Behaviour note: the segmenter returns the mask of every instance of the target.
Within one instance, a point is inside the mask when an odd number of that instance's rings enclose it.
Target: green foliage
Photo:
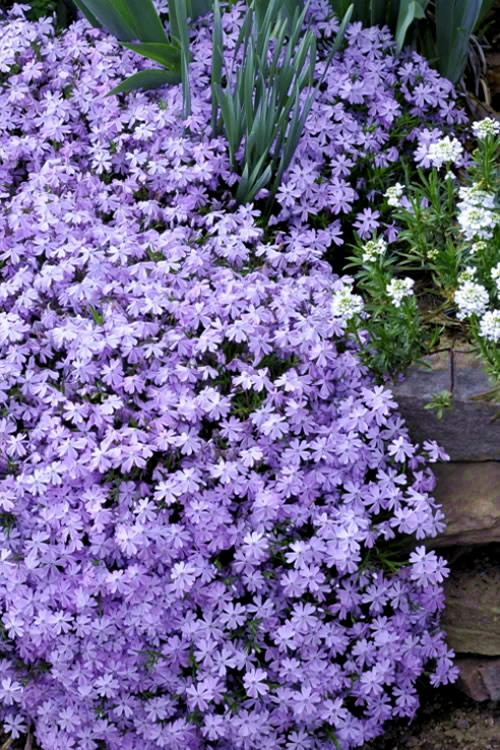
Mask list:
[[[358,240],[347,268],[355,268],[356,289],[362,296],[369,319],[349,321],[349,331],[360,343],[363,360],[383,383],[385,376],[399,373],[435,349],[444,330],[474,345],[494,386],[489,392],[480,396],[481,400],[499,400],[500,390],[499,302],[500,298],[500,214],[498,203],[500,180],[500,129],[495,121],[487,119],[477,125],[479,147],[473,151],[471,163],[456,176],[450,171],[453,163],[449,139],[442,139],[441,149],[450,151],[449,160],[427,170],[418,169],[414,177],[407,174],[406,186],[397,183],[386,191],[387,205],[393,208],[391,217],[400,228],[397,239],[389,245],[381,238],[362,243]],[[436,409],[438,420],[452,403],[450,393],[442,392],[434,397],[427,409]],[[402,279],[402,273],[412,274]]]
[[[158,69],[141,71],[130,77],[108,92],[107,97],[119,93],[128,93],[135,90],[151,90],[162,86],[168,83],[178,83],[178,77],[174,72]]]
[[[32,0],[31,4],[30,2],[31,7],[27,15],[30,20],[37,20],[44,16],[49,16],[53,14],[56,10],[57,4],[57,0]],[[10,3],[7,3],[7,7],[9,7]]]
[[[469,39],[475,29],[480,16],[483,0],[436,0],[435,19],[435,28],[436,32],[435,41],[439,72],[454,83],[458,82],[464,73],[468,56]]]
[[[161,64],[164,68],[140,72],[128,78],[107,94],[128,93],[135,90],[150,90],[168,83],[182,83],[185,119],[191,114],[191,101],[188,71],[190,56],[187,17],[195,18],[208,12],[211,8],[211,0],[169,0],[169,15],[171,39],[167,35],[152,0],[75,0],[76,4],[92,25],[104,28],[116,37],[123,46]]]
[[[189,112],[189,84],[187,80],[187,67],[189,55],[186,18],[181,14],[184,4],[176,0],[171,0],[170,9],[177,11],[175,29],[184,23],[183,33],[170,39],[164,29],[161,21],[151,0],[75,0],[76,4],[94,26],[103,27],[117,38],[123,46],[146,57],[162,64],[163,68],[144,71],[134,74],[110,91],[107,96],[122,93],[127,93],[138,89],[147,90],[153,89],[168,83],[184,82],[185,108]]]
[[[186,3],[182,0],[169,0],[169,16],[171,28],[171,32],[174,42],[179,45],[180,53],[180,70],[183,89],[183,114],[184,118],[190,117],[191,111],[191,100],[188,68],[188,64],[190,55],[189,50],[189,41]]]
[[[223,71],[221,19],[219,1],[215,0],[213,43],[214,54],[212,69],[212,120],[214,135],[224,132],[227,139],[232,169],[240,175],[236,198],[241,203],[251,201],[262,188],[269,186],[270,200],[275,195],[283,174],[292,160],[306,120],[321,81],[313,83],[316,54],[316,41],[312,31],[304,28],[305,9],[300,12],[298,7],[288,3],[283,6],[275,0],[265,3],[260,0],[254,0],[250,6],[234,51],[233,64],[229,70]],[[350,15],[349,11],[330,54],[329,61],[340,45]],[[243,63],[235,71],[235,59],[243,47]],[[299,96],[308,87],[310,91],[302,104]],[[237,153],[244,142],[244,153],[240,162],[237,158]],[[226,80],[225,87],[221,86],[224,71]]]
[[[396,40],[396,52],[399,53],[405,45],[410,45],[426,56],[436,67],[441,74],[456,84],[463,75],[468,57],[470,38],[484,21],[487,14],[493,6],[494,0],[436,0],[432,3],[427,0],[354,0],[353,20],[360,21],[364,26],[379,25],[388,25]],[[329,0],[331,7],[337,15],[342,16],[348,4],[348,0]]]
[[[448,390],[442,390],[441,392],[434,394],[430,402],[424,406],[424,410],[436,410],[436,419],[441,421],[445,410],[451,409],[452,399],[452,393]]]
[[[93,25],[98,27],[102,27],[122,41],[132,41],[139,38],[135,33],[133,20],[130,8],[128,7],[127,0],[75,0],[76,5]],[[146,3],[152,0],[145,0]]]
[[[425,10],[428,4],[428,0],[400,0],[395,29],[396,51],[399,54],[404,46],[413,23],[417,20],[421,20],[425,18]]]
[[[353,20],[361,22],[365,26],[371,26],[376,25],[380,26],[389,25],[396,41],[396,51],[399,53],[405,44],[411,42],[411,37],[414,30],[414,21],[423,19],[429,0],[354,0],[353,7]],[[342,17],[346,12],[348,5],[348,0],[329,0],[331,7],[337,16]]]
[[[31,0],[29,9],[26,14],[27,20],[36,21],[43,17],[56,15],[56,24],[59,29],[65,28],[76,19],[76,7],[71,0]],[[0,0],[0,10],[6,10],[14,4],[14,1]]]

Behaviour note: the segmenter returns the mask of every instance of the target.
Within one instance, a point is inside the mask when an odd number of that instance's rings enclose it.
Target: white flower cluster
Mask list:
[[[386,290],[388,295],[391,299],[395,307],[400,307],[403,299],[413,294],[414,280],[408,277],[404,279],[392,279],[390,283],[387,286]]]
[[[489,296],[485,287],[472,281],[466,281],[456,291],[454,297],[455,302],[458,308],[457,319],[463,320],[473,314],[482,315],[485,313],[489,302]]]
[[[436,142],[429,145],[427,156],[432,166],[439,168],[446,163],[450,163],[457,164],[463,152],[463,148],[459,141],[456,138],[450,139],[449,135]]]
[[[500,216],[495,206],[495,198],[494,194],[483,191],[476,183],[469,187],[463,187],[459,189],[459,194],[460,200],[457,205],[459,210],[458,221],[466,240],[471,240],[475,238],[488,239],[492,237],[495,228],[500,220]]]
[[[387,249],[387,242],[381,237],[376,240],[371,240],[366,243],[363,247],[363,253],[362,258],[363,262],[375,262],[377,258],[383,256]]]
[[[389,206],[397,207],[401,205],[401,198],[404,191],[404,187],[398,182],[393,186],[388,188],[386,192],[384,193],[384,197],[387,198],[387,202]]]
[[[459,274],[458,279],[459,284],[463,284],[469,281],[473,281],[476,275],[477,271],[474,267],[468,266],[464,271]]]
[[[483,338],[494,343],[500,342],[500,310],[487,311],[480,322],[480,333]]]
[[[471,255],[476,255],[486,250],[487,248],[487,244],[484,240],[481,240],[474,242],[471,247],[470,250]]]
[[[474,135],[479,139],[483,139],[489,136],[495,136],[500,134],[500,122],[491,118],[484,118],[483,120],[473,123],[472,128]]]
[[[493,281],[495,281],[497,289],[498,294],[500,295],[500,261],[491,271],[491,277]]]
[[[344,287],[343,289],[334,293],[331,304],[331,311],[334,318],[341,318],[347,321],[363,311],[363,301],[361,296],[352,293],[352,289],[349,287]]]

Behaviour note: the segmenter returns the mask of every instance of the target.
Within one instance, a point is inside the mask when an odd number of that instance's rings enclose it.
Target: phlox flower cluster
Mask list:
[[[371,190],[371,183],[367,178],[368,165],[378,168],[388,168],[402,179],[404,175],[397,165],[404,155],[412,153],[415,140],[428,131],[442,136],[446,129],[468,121],[464,111],[457,106],[455,92],[451,83],[437,74],[424,59],[415,53],[408,53],[396,59],[392,54],[393,40],[388,30],[375,27],[364,30],[358,22],[349,25],[346,34],[347,44],[344,50],[336,55],[325,77],[325,84],[314,102],[292,165],[283,180],[277,196],[281,209],[275,220],[301,225],[323,213],[327,215],[331,229],[338,228],[333,242],[340,246],[343,242],[343,234],[355,230],[362,239],[369,239],[375,231],[385,230],[391,239],[391,227],[386,227],[378,210],[384,191]],[[328,0],[317,0],[310,5],[316,18],[325,18],[329,14]],[[320,40],[320,54],[325,56],[329,49]]]
[[[289,206],[289,222],[266,237],[257,208],[231,204],[231,175],[224,141],[209,134],[210,23],[200,25],[192,47],[193,116],[183,122],[181,87],[119,99],[103,97],[117,81],[148,65],[81,19],[58,38],[49,19],[29,24],[20,5],[7,16],[0,63],[6,76],[0,91],[0,304],[0,611],[3,637],[0,664],[0,719],[13,737],[31,727],[42,750],[186,750],[248,750],[302,747],[333,750],[332,732],[345,750],[377,737],[388,717],[412,717],[418,707],[415,682],[426,670],[436,686],[457,677],[438,621],[443,602],[444,561],[421,546],[396,574],[383,568],[383,549],[403,534],[421,541],[443,530],[443,515],[432,496],[435,480],[427,465],[445,456],[433,442],[413,445],[389,391],[374,384],[346,333],[346,311],[362,312],[348,278],[338,278],[321,256],[338,238],[337,222],[322,230],[306,223],[320,199],[313,186],[330,151],[329,211],[352,159],[370,149],[371,116],[379,123],[372,153],[377,153],[401,105],[378,94],[379,69],[385,65],[385,91],[392,91],[400,74],[408,104],[419,114],[432,108],[443,119],[456,117],[450,86],[430,73],[424,84],[418,77],[425,66],[415,55],[400,67],[389,57],[387,33],[350,26],[348,47],[331,79],[333,105],[324,94],[301,147],[306,213]],[[240,3],[224,14],[227,45],[235,44],[244,10]],[[367,71],[359,86],[346,72],[350,62]],[[372,113],[363,121],[356,106],[360,97]]]

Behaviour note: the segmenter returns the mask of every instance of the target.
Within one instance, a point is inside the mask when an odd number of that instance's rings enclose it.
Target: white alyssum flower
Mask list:
[[[486,250],[487,248],[487,244],[484,240],[480,240],[475,242],[471,245],[470,252],[472,256],[476,255]]]
[[[363,245],[363,251],[362,258],[363,262],[375,262],[378,258],[383,256],[386,252],[387,248],[387,242],[381,237],[377,239],[369,241]]]
[[[495,310],[493,311],[489,311],[485,313],[480,322],[480,335],[485,339],[494,343],[500,342],[500,310]]]
[[[495,136],[500,134],[500,122],[491,118],[484,118],[483,120],[473,123],[472,128],[474,135],[479,139],[483,139],[489,136]]]
[[[479,184],[475,183],[469,187],[460,187],[459,192],[460,200],[457,205],[459,210],[458,221],[466,240],[471,240],[478,238],[483,240],[491,238],[495,228],[500,220],[500,216],[495,206],[495,195],[486,191],[482,190]]]
[[[413,294],[414,280],[408,277],[404,279],[392,279],[386,288],[386,292],[391,299],[395,307],[400,308],[403,299]]]
[[[459,188],[459,198],[461,199],[461,203],[465,206],[480,206],[484,208],[493,209],[495,206],[495,195],[484,190],[481,187],[476,181],[469,187],[463,186]]]
[[[459,284],[463,284],[469,281],[473,281],[477,273],[477,269],[468,265],[464,271],[459,274],[458,279]]]
[[[459,287],[455,293],[454,298],[458,308],[457,319],[463,320],[473,314],[482,315],[485,313],[489,302],[489,296],[485,287],[472,281],[467,281]]]
[[[499,221],[498,214],[486,208],[479,206],[468,206],[462,209],[458,217],[458,221],[465,239],[470,241],[475,238],[488,239],[492,237],[495,228]]]
[[[497,290],[499,295],[500,295],[500,261],[496,266],[492,268],[491,272],[491,276],[492,280],[496,283]]]
[[[352,293],[352,289],[349,287],[345,287],[342,289],[334,293],[331,304],[331,310],[333,317],[343,319],[347,321],[362,312],[364,307],[362,297]]]
[[[384,192],[384,197],[387,198],[387,202],[389,206],[397,207],[401,205],[401,198],[403,194],[404,190],[404,186],[398,182],[393,186],[389,187],[385,193]]]
[[[446,163],[452,163],[456,165],[460,158],[463,152],[463,148],[459,141],[456,138],[450,139],[449,135],[436,142],[429,145],[427,156],[432,166],[439,168]]]

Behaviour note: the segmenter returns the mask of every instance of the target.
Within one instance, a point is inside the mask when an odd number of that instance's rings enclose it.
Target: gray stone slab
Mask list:
[[[449,463],[434,465],[433,470],[437,478],[437,485],[432,494],[441,505],[446,518],[447,528],[443,534],[427,541],[431,547],[482,545],[500,542],[500,462],[472,462],[470,463]]]
[[[454,572],[444,583],[446,605],[441,617],[441,626],[447,635],[447,643],[458,653],[477,654],[500,657],[500,568],[493,568],[488,570],[462,570]]]
[[[447,451],[452,461],[500,461],[500,405],[486,399],[477,397],[492,389],[479,358],[470,351],[456,351],[446,350],[426,358],[432,369],[428,369],[415,365],[409,368],[404,381],[393,386],[393,392],[401,412],[407,423],[414,440],[421,443],[427,439],[434,439]],[[437,419],[435,410],[424,409],[432,397],[447,389],[453,394],[452,409],[445,410],[441,420]]]
[[[479,701],[491,700],[496,701],[500,700],[500,659],[496,658],[466,657],[460,657],[455,660],[455,664],[458,668],[460,673],[456,686],[474,700]]]

